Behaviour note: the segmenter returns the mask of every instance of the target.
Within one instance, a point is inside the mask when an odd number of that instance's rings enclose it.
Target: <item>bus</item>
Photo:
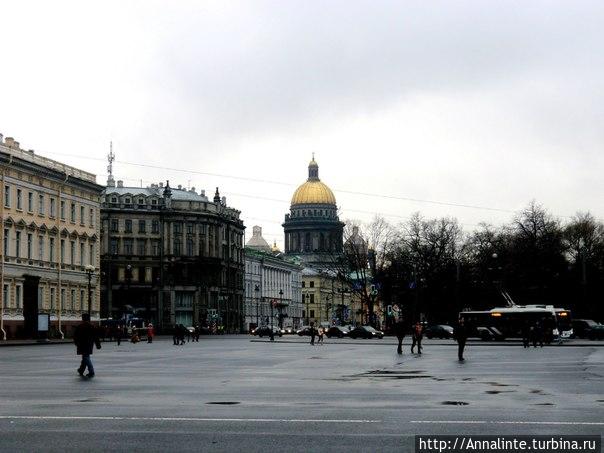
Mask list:
[[[459,313],[459,317],[464,319],[471,336],[487,340],[493,339],[502,340],[506,338],[522,337],[523,329],[527,326],[532,326],[539,322],[544,330],[544,338],[547,343],[565,338],[569,338],[572,334],[571,319],[571,311],[551,305],[514,305],[504,307],[498,307],[485,311],[463,311]]]

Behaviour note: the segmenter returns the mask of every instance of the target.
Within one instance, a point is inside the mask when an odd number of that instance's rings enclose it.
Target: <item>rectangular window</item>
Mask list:
[[[44,308],[44,289],[42,286],[38,286],[38,309],[40,310]]]
[[[94,265],[95,264],[94,261],[95,256],[94,253],[94,244],[90,244],[89,249],[89,263],[90,265]]]
[[[188,239],[186,244],[187,250],[187,256],[193,256],[194,254],[194,244],[193,240],[189,239]]]
[[[56,201],[54,198],[50,198],[50,211],[49,215],[54,218],[56,215]]]
[[[175,239],[173,243],[173,251],[174,255],[179,256],[181,255],[181,242],[179,239]]]
[[[32,259],[33,249],[33,235],[29,233],[27,235],[27,259],[31,260]]]
[[[313,288],[314,288],[314,281],[310,281],[310,287]]]
[[[71,301],[70,299],[71,306],[71,310],[75,310],[76,308],[76,291],[77,290],[73,289],[71,291]]]
[[[28,192],[28,212],[33,212],[34,208],[33,207],[33,192]]]
[[[182,224],[179,222],[175,222],[173,225],[173,233],[176,234],[181,234],[182,232]]]
[[[9,229],[4,228],[3,245],[3,254],[5,257],[9,255]]]
[[[126,219],[125,222],[125,232],[128,233],[132,233],[132,220],[128,219]]]
[[[75,265],[75,261],[76,261],[75,257],[76,253],[76,248],[75,241],[70,241],[70,263],[71,265]]]
[[[119,252],[119,248],[118,239],[111,238],[110,249],[110,253],[113,255],[117,255]]]
[[[22,286],[20,285],[16,285],[15,290],[15,304],[16,308],[22,308]]]
[[[38,257],[39,261],[43,261],[44,259],[44,236],[39,236],[38,245]]]
[[[95,209],[91,208],[89,210],[89,225],[90,227],[94,227],[94,223],[95,218],[94,214],[94,210]]]
[[[138,225],[138,232],[141,233],[145,233],[146,228],[146,224],[145,220],[139,220]]]
[[[111,232],[116,233],[119,231],[119,223],[118,219],[111,219],[111,224],[110,228]]]
[[[193,234],[194,232],[194,224],[192,223],[187,223],[187,234]]]
[[[152,244],[152,252],[153,256],[159,256],[160,254],[160,242],[158,241],[153,241]]]
[[[82,310],[84,309],[85,295],[85,293],[83,289],[81,289],[80,292],[80,302],[79,309]]]
[[[305,281],[302,281],[302,288],[305,288]]]
[[[85,264],[85,244],[86,243],[82,242],[80,244],[80,266],[84,266]]]
[[[84,206],[80,206],[80,223],[81,225],[85,225],[85,208]]]
[[[4,206],[8,208],[10,208],[10,186],[6,185],[4,187]]]
[[[310,317],[313,318],[315,317],[315,311],[316,310],[312,309],[310,311]]]
[[[50,289],[50,304],[51,310],[55,310],[56,308],[56,288],[52,287]]]
[[[21,232],[16,231],[16,242],[15,253],[15,257],[19,258],[20,256],[20,250]]]
[[[145,256],[146,254],[146,241],[144,240],[138,240],[137,243],[137,254],[140,256]]]
[[[60,263],[63,264],[65,263],[65,240],[61,239],[60,242]]]
[[[54,238],[50,238],[49,245],[49,260],[52,264],[55,260],[55,255],[54,251],[55,247],[55,240]]]
[[[38,209],[39,215],[44,215],[45,211],[44,198],[45,198],[43,194],[40,194],[38,198],[39,198],[39,202]]]
[[[314,294],[310,294],[310,303],[313,304],[315,303],[314,298]]]
[[[61,220],[65,220],[65,202],[66,201],[62,200],[60,202],[60,216]]]
[[[152,233],[156,234],[159,233],[159,221],[155,220],[153,220],[152,223]]]
[[[132,255],[133,253],[133,243],[132,239],[124,239],[124,254],[127,255]]]
[[[17,189],[16,194],[17,199],[16,201],[16,205],[17,203],[16,209],[21,210],[22,210],[22,191],[21,189]]]
[[[63,288],[61,288],[60,293],[60,310],[64,310],[66,307],[65,293],[65,289]]]
[[[9,286],[8,284],[4,284],[3,287],[3,308],[8,308],[9,306]]]
[[[73,223],[77,222],[76,221],[76,207],[75,203],[71,203],[70,206],[70,221]]]

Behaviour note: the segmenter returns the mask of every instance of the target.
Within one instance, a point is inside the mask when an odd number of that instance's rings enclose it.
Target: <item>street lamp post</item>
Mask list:
[[[282,317],[283,305],[282,298],[283,294],[283,290],[281,289],[280,288],[279,295],[279,328],[282,329],[283,327],[283,315]]]
[[[307,307],[306,312],[306,324],[307,326],[310,325],[310,317],[309,313],[310,299],[310,294],[307,293],[305,296],[306,298],[306,303]]]
[[[273,322],[273,314],[274,300],[270,302],[270,317],[271,315],[270,324],[270,341],[274,341]]]
[[[256,284],[255,287],[254,292],[255,290],[256,304],[256,328],[259,327],[259,300],[258,296],[259,290],[259,285]]]
[[[95,269],[94,266],[89,264],[85,266],[85,272],[87,273],[88,281],[88,312],[89,318],[91,315],[91,297],[92,293],[91,284],[91,279]]]

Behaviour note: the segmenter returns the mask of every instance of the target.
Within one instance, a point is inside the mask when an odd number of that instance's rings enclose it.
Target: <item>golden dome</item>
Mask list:
[[[295,192],[291,201],[291,205],[302,204],[329,204],[336,205],[336,200],[334,194],[328,186],[319,180],[309,180],[300,186]]]

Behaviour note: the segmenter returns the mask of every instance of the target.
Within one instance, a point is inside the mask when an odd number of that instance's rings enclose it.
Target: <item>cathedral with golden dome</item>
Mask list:
[[[290,211],[286,216],[283,224],[285,236],[285,254],[298,256],[304,264],[317,264],[330,261],[334,255],[342,252],[342,240],[344,223],[339,220],[337,213],[336,199],[331,189],[319,179],[319,168],[314,156],[308,166],[308,180],[299,186],[292,196]]]

